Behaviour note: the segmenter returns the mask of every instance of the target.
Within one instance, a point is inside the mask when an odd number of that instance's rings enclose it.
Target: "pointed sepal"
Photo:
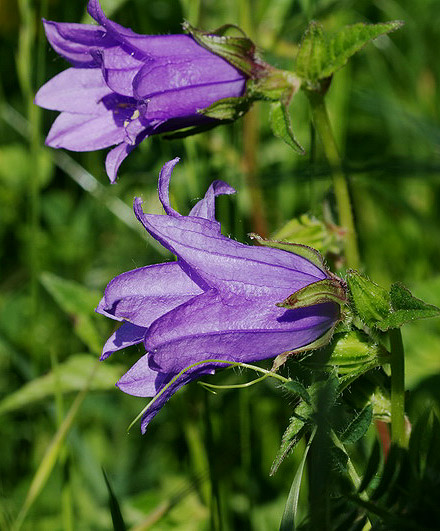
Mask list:
[[[335,302],[339,304],[345,304],[347,301],[347,290],[344,281],[336,276],[332,277],[312,283],[295,292],[283,301],[276,305],[288,309],[293,309],[306,307],[327,302]]]
[[[307,245],[294,243],[286,241],[274,240],[262,238],[262,237],[255,233],[249,233],[248,236],[252,239],[257,240],[260,245],[281,249],[298,255],[304,257],[315,265],[324,272],[327,272],[324,264],[324,259],[320,253],[315,249]]]
[[[387,291],[360,273],[354,270],[350,270],[347,275],[347,280],[352,304],[356,313],[363,322],[369,327],[373,327],[379,322],[383,320],[390,313],[390,298]]]

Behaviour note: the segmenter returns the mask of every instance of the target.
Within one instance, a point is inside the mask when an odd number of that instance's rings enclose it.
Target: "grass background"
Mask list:
[[[102,344],[111,332],[113,324],[93,314],[93,308],[108,281],[124,270],[173,258],[147,240],[131,212],[133,196],[142,196],[150,212],[162,212],[156,194],[157,174],[165,161],[180,155],[171,186],[172,204],[186,214],[214,178],[221,178],[237,188],[238,195],[219,198],[217,212],[224,234],[249,243],[247,234],[256,228],[253,188],[261,192],[268,233],[277,231],[288,221],[307,213],[328,224],[325,235],[333,244],[318,241],[336,268],[340,265],[334,231],[328,229],[335,220],[329,172],[310,125],[307,99],[299,93],[290,109],[294,129],[307,154],[301,158],[269,133],[267,105],[257,104],[250,118],[182,141],[168,141],[155,137],[145,140],[122,165],[118,184],[110,186],[104,170],[104,152],[72,153],[44,148],[44,137],[57,113],[36,108],[31,102],[37,87],[68,66],[46,43],[40,19],[90,22],[85,13],[86,2],[3,0],[0,4],[0,241],[0,529],[8,529],[21,509],[36,471],[76,395],[84,386]],[[427,302],[440,304],[440,156],[439,95],[440,2],[436,0],[327,1],[262,0],[248,1],[109,0],[101,2],[108,16],[140,33],[179,33],[183,18],[206,30],[231,22],[245,27],[273,65],[293,69],[297,45],[309,20],[318,19],[329,33],[348,23],[404,20],[404,28],[369,45],[334,77],[328,96],[329,109],[349,174],[363,263],[370,278],[385,286],[400,280]],[[218,490],[224,529],[276,530],[301,452],[295,450],[273,478],[268,473],[291,409],[290,401],[271,381],[240,391],[222,391],[212,396],[195,383],[177,394],[155,419],[144,437],[136,427],[127,435],[126,428],[146,402],[114,389],[114,382],[143,353],[134,347],[106,362],[83,403],[60,450],[60,457],[24,520],[23,529],[108,529],[112,526],[102,466],[106,471],[128,525],[156,529],[209,529],[209,476]],[[428,404],[439,408],[440,358],[440,325],[436,320],[413,324],[404,329],[411,420]],[[221,383],[248,381],[253,375],[226,371],[215,377]],[[303,489],[299,511],[306,511],[307,487]],[[249,181],[249,167],[256,167]]]

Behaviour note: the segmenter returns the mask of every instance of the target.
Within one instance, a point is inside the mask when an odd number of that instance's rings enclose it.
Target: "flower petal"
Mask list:
[[[59,23],[43,19],[44,28],[48,40],[55,51],[70,62],[75,66],[84,67],[96,66],[96,62],[90,53],[94,50],[108,48],[118,44],[104,29],[99,27],[90,25],[73,23]]]
[[[269,358],[290,350],[294,350],[310,343],[315,340],[332,327],[339,317],[339,306],[331,302],[295,310],[286,310],[275,305],[278,300],[277,295],[248,298],[211,290],[187,302],[158,319],[152,324],[145,337],[145,346],[151,357],[151,361],[160,371],[176,373],[192,363],[206,359],[219,359],[235,361],[248,362]]]
[[[148,355],[145,355],[134,365],[129,370],[116,384],[122,391],[133,396],[153,397],[159,393],[174,378],[174,374],[161,373],[151,369],[148,362]],[[214,371],[213,365],[208,365],[201,368],[197,368],[190,370],[179,376],[177,380],[169,385],[166,389],[152,404],[145,414],[142,419],[141,427],[142,433],[145,433],[148,424],[173,394],[177,392],[181,387],[202,376],[208,374],[212,374]]]
[[[100,68],[69,68],[54,77],[39,89],[35,97],[34,103],[44,108],[61,111],[68,111],[80,114],[93,114],[95,115],[105,113],[107,109],[102,101],[105,96],[111,94],[111,89],[105,84]]]
[[[212,182],[204,196],[191,210],[189,216],[204,218],[215,222],[215,197],[220,196],[218,195],[232,194],[236,193],[236,190],[225,182],[220,180],[217,180]]]
[[[55,148],[64,148],[74,151],[90,151],[104,148],[122,142],[125,136],[125,131],[115,121],[112,110],[109,110],[100,115],[95,115],[79,114],[67,112],[62,112],[54,122],[50,130],[46,139],[46,144]]]
[[[216,224],[200,218],[185,216],[178,217],[145,214],[143,213],[140,199],[136,199],[134,205],[135,214],[151,235],[183,261],[211,286],[221,289],[227,288],[237,292],[266,287],[269,291],[278,288],[286,289],[289,294],[315,281],[326,278],[326,274],[316,266],[303,257],[283,250],[245,245],[221,235],[219,230],[215,230]]]
[[[97,313],[103,313],[119,320],[123,319],[137,325],[148,328],[152,322],[162,315],[203,292],[201,288],[183,271],[178,262],[166,263],[139,268],[122,274],[113,279],[106,288],[104,297],[97,309]]]
[[[157,59],[150,61],[143,65],[133,82],[136,95],[139,99],[149,98],[160,93],[191,87],[203,86],[209,93],[211,85],[239,82],[236,96],[242,95],[244,84],[243,76],[228,63],[214,54],[207,52],[206,56],[198,58],[191,56],[178,57],[178,48],[163,60]]]
[[[136,146],[122,142],[121,144],[114,148],[107,154],[105,164],[106,172],[109,178],[111,183],[115,183],[117,178],[117,173],[121,164],[129,154]]]
[[[108,358],[114,352],[128,347],[142,342],[147,329],[125,322],[112,334],[104,345],[100,359],[102,361]]]
[[[183,117],[187,118],[184,127],[209,121],[206,117],[198,113],[198,111],[207,107],[217,101],[225,98],[242,96],[245,86],[245,79],[229,81],[210,83],[211,84],[185,87],[177,89],[172,89],[150,95],[146,113],[146,117],[149,121],[158,120],[164,121]],[[135,97],[141,99],[144,97],[138,94],[134,84],[134,91]],[[174,123],[171,130],[178,129]],[[192,121],[188,121],[188,117],[192,117]]]

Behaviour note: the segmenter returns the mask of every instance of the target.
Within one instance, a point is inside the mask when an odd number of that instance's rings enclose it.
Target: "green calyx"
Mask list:
[[[277,306],[289,309],[303,308],[306,307],[327,302],[335,302],[341,305],[347,302],[346,286],[343,280],[333,275],[331,277],[313,283],[306,286],[295,292],[283,301],[277,304]]]
[[[282,139],[298,153],[303,154],[304,150],[296,140],[293,133],[288,112],[288,106],[294,94],[299,90],[301,83],[298,77],[292,72],[278,69],[265,62],[258,56],[255,45],[237,26],[225,25],[211,32],[204,32],[185,22],[183,27],[199,44],[211,52],[223,58],[240,71],[247,77],[245,94],[241,97],[226,98],[215,102],[207,108],[201,109],[197,112],[209,118],[225,121],[233,121],[244,115],[255,101],[267,101],[272,103],[271,114],[271,126],[275,136]],[[231,28],[236,30],[242,34],[238,36],[225,35]]]

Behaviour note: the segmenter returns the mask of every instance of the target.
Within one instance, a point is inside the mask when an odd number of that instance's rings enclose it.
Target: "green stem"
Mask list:
[[[334,189],[339,217],[339,223],[346,231],[346,240],[345,251],[347,266],[351,268],[359,269],[360,261],[356,234],[350,197],[346,178],[342,168],[342,163],[331,126],[327,111],[323,94],[311,91],[307,93],[311,105],[313,121],[320,137],[324,148],[325,154],[332,169]]]
[[[407,440],[405,429],[405,392],[404,369],[404,349],[402,339],[401,330],[398,328],[389,330],[391,353],[391,436],[392,442],[406,448]]]

